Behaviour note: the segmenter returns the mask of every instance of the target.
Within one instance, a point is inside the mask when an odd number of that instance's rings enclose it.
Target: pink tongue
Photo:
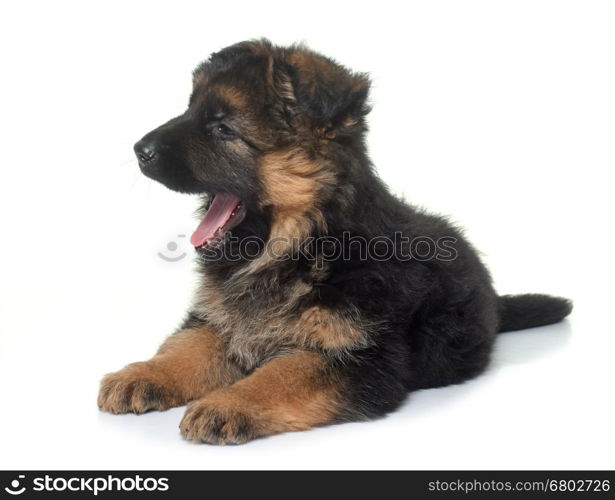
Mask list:
[[[218,229],[228,222],[233,212],[241,200],[229,194],[219,194],[214,196],[213,200],[204,218],[192,235],[191,238],[191,244],[196,247],[202,246],[205,242],[213,237]]]

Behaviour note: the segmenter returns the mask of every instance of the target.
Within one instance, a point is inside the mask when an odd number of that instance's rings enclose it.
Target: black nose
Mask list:
[[[148,140],[144,138],[137,142],[134,147],[134,151],[138,159],[139,164],[141,168],[149,167],[155,163],[159,155],[157,151],[157,147],[154,141]]]

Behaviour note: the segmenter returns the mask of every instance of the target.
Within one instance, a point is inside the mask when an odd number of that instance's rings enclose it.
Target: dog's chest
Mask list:
[[[221,287],[205,280],[197,295],[196,312],[215,327],[221,338],[226,344],[229,356],[247,370],[251,370],[273,358],[300,348],[305,340],[296,326],[300,301],[310,293],[312,287],[302,282],[291,283],[281,287],[273,287],[259,290],[249,287],[234,290],[233,287]]]

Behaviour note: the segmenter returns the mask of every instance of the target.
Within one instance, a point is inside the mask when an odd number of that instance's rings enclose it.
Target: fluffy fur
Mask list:
[[[194,71],[194,90],[187,111],[146,135],[136,147],[144,173],[177,191],[202,194],[204,212],[215,194],[228,193],[242,199],[244,217],[216,248],[198,249],[202,283],[183,328],[169,338],[151,361],[134,364],[103,378],[99,399],[101,409],[115,413],[159,410],[190,403],[180,427],[185,438],[212,443],[240,443],[260,436],[332,423],[382,416],[398,407],[409,391],[460,383],[481,373],[487,366],[497,332],[543,325],[562,320],[572,309],[568,300],[538,295],[497,297],[488,272],[460,231],[441,217],[425,213],[394,197],[374,172],[365,148],[369,79],[301,46],[277,47],[264,40],[236,44],[212,55]],[[372,258],[367,242],[397,234],[408,238],[395,244],[396,253],[410,250],[416,238],[450,242],[454,258]],[[323,236],[344,242],[345,258],[330,258]],[[233,259],[221,256],[239,252],[247,240],[255,242],[251,256]]]

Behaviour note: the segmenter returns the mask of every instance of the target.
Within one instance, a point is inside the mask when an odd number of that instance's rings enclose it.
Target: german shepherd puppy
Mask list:
[[[380,417],[400,406],[409,391],[461,383],[481,373],[488,364],[497,332],[554,324],[572,311],[570,300],[543,295],[497,296],[486,268],[460,231],[441,217],[424,213],[393,196],[374,172],[365,148],[368,78],[302,46],[279,47],[263,40],[239,43],[213,54],[193,72],[193,90],[187,111],[147,134],[134,147],[142,173],[174,190],[202,196],[202,221],[191,237],[200,264],[201,282],[192,308],[182,327],[165,341],[152,360],[135,363],[103,377],[98,400],[100,409],[116,414],[159,410],[189,404],[180,425],[181,435],[190,440],[215,444],[242,443],[259,437],[334,423]]]

